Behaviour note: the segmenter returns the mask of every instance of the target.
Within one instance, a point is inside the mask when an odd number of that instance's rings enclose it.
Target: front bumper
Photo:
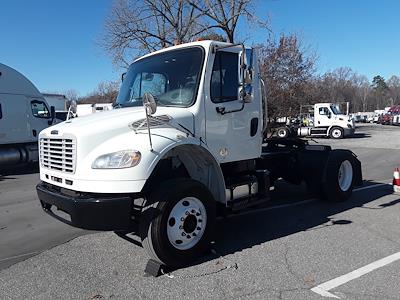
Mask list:
[[[132,219],[133,205],[133,197],[126,195],[94,194],[77,194],[71,195],[64,193],[59,189],[42,182],[36,186],[37,193],[44,211],[55,218],[65,223],[75,227],[91,230],[128,230],[132,228],[134,224]],[[70,219],[66,218],[55,213],[53,206],[58,210],[63,212],[69,215]]]
[[[345,128],[344,131],[344,136],[350,136],[354,135],[355,131],[355,128]]]

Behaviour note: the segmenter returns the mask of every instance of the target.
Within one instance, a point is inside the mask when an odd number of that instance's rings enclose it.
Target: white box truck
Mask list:
[[[36,162],[38,161],[38,134],[45,128],[53,124],[54,116],[54,107],[49,107],[43,96],[33,84],[27,78],[17,71],[10,67],[0,63],[0,168],[5,166]]]
[[[220,213],[227,213],[260,205],[268,201],[270,189],[279,177],[297,185],[305,181],[313,193],[331,201],[343,201],[349,198],[354,187],[362,183],[361,164],[354,154],[347,150],[332,150],[329,146],[311,145],[300,139],[264,139],[267,115],[263,84],[260,75],[255,50],[240,45],[211,41],[201,41],[171,47],[151,53],[134,61],[125,76],[113,110],[67,121],[40,132],[40,182],[37,186],[38,197],[45,212],[70,225],[87,229],[132,232],[138,235],[152,260],[174,268],[187,265],[205,251],[213,238],[216,216]]]

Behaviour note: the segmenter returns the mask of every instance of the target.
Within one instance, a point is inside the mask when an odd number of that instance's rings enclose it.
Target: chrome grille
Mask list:
[[[76,140],[73,138],[66,138],[41,138],[39,146],[40,146],[40,160],[41,166],[48,169],[55,170],[62,172],[73,174],[75,173],[76,159]]]

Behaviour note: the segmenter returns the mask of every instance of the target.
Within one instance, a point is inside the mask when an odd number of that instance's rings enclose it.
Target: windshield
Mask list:
[[[142,97],[144,93],[148,92],[153,95],[158,106],[167,106],[188,107],[194,103],[198,88],[203,58],[203,50],[198,47],[169,51],[142,59],[132,64],[129,69],[125,77],[115,104],[116,107],[137,106],[142,106]]]
[[[330,107],[332,111],[335,115],[337,115],[341,114],[341,113],[337,106],[333,105],[330,106]]]

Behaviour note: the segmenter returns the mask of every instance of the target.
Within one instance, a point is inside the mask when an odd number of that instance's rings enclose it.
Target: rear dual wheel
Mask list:
[[[351,152],[347,151],[333,150],[328,159],[326,166],[325,175],[325,179],[322,185],[322,190],[325,198],[330,201],[339,202],[347,200],[351,196],[353,189],[355,181],[355,158]]]
[[[354,184],[356,181],[355,177],[356,159],[350,151],[334,150],[330,152],[330,153],[325,166],[324,175],[321,182],[318,178],[311,178],[306,181],[308,190],[310,194],[318,198],[321,198],[333,202],[343,202],[350,198],[353,190]]]
[[[206,251],[209,247],[214,227],[215,219],[215,203],[212,195],[204,185],[194,180],[181,178],[170,180],[161,185],[158,189],[149,195],[142,216],[140,231],[143,246],[149,254],[151,258],[162,264],[175,268],[185,266],[197,258]]]

